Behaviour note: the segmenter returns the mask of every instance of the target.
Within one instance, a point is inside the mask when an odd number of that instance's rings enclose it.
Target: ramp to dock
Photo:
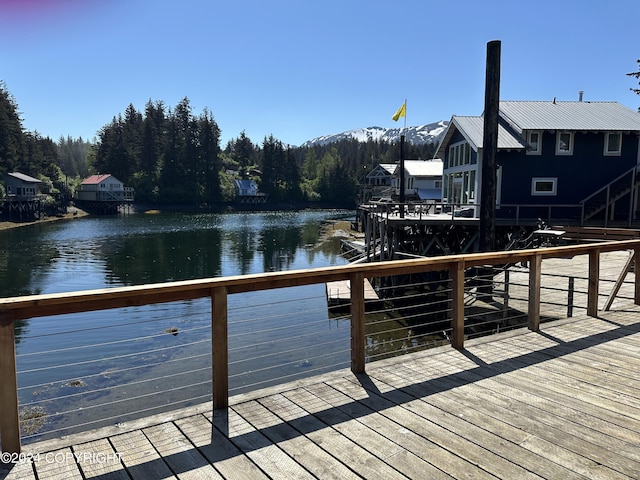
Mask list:
[[[326,286],[327,302],[329,306],[344,305],[351,302],[351,291],[350,280],[342,280],[340,281],[327,282]],[[379,300],[378,295],[368,279],[364,278],[364,300],[367,301]]]

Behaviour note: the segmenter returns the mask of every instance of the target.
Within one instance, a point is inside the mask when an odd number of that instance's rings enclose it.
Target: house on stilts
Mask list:
[[[128,207],[134,202],[134,191],[133,187],[127,187],[119,180],[110,174],[99,174],[90,176],[81,182],[75,197],[75,202],[78,207],[88,212],[96,214],[116,214],[121,207]]]
[[[41,181],[28,175],[17,172],[13,172],[4,174],[5,197],[3,203],[3,216],[11,220],[17,220],[22,221],[38,219],[43,215],[43,196],[40,191],[42,183]]]

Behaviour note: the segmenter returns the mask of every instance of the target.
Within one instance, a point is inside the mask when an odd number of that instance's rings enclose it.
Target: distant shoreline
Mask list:
[[[38,224],[62,220],[66,220],[88,216],[88,213],[75,207],[69,207],[66,214],[58,216],[48,216],[42,219],[30,221],[0,221],[0,231],[18,228]]]
[[[350,210],[355,209],[349,207],[333,205],[334,206],[305,203],[295,204],[273,204],[249,205],[227,204],[221,207],[215,208],[208,208],[198,207],[191,204],[171,204],[146,203],[142,204],[133,204],[133,211],[137,213],[154,212],[152,213],[169,212],[217,212],[222,213],[227,212],[231,213],[290,210],[295,211],[307,209],[319,210],[330,209]],[[76,207],[69,207],[67,214],[56,216],[48,216],[42,219],[30,221],[0,221],[0,231],[18,228],[37,224],[63,220],[67,220],[89,216],[90,214]]]

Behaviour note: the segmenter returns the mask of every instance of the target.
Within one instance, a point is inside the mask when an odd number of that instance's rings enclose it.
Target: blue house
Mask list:
[[[638,190],[637,173],[640,162],[640,114],[615,102],[553,101],[501,101],[499,105],[498,141],[496,158],[497,172],[497,193],[496,218],[550,218],[570,220],[582,224],[586,222],[605,223],[614,220],[633,220],[638,209]],[[443,199],[448,203],[471,209],[477,217],[479,210],[482,166],[483,132],[483,116],[453,116],[435,155],[443,160]]]

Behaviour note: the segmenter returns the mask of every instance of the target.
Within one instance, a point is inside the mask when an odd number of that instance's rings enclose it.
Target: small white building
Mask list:
[[[428,201],[439,201],[442,197],[442,186],[443,164],[442,160],[436,158],[428,161],[418,160],[404,160],[404,182],[405,187],[404,192],[406,200]],[[400,166],[398,163],[394,172],[395,184],[395,191],[396,195],[400,195]]]
[[[240,203],[251,204],[266,203],[267,195],[259,192],[257,183],[253,180],[249,179],[237,179],[234,181],[236,192],[236,201]]]
[[[122,182],[110,174],[101,174],[91,176],[82,181],[76,195],[77,200],[95,202],[120,202],[132,200],[133,188],[125,187]]]
[[[258,193],[258,188],[257,184],[254,180],[246,179],[237,179],[234,181],[236,189],[236,195],[241,196],[256,196]]]

